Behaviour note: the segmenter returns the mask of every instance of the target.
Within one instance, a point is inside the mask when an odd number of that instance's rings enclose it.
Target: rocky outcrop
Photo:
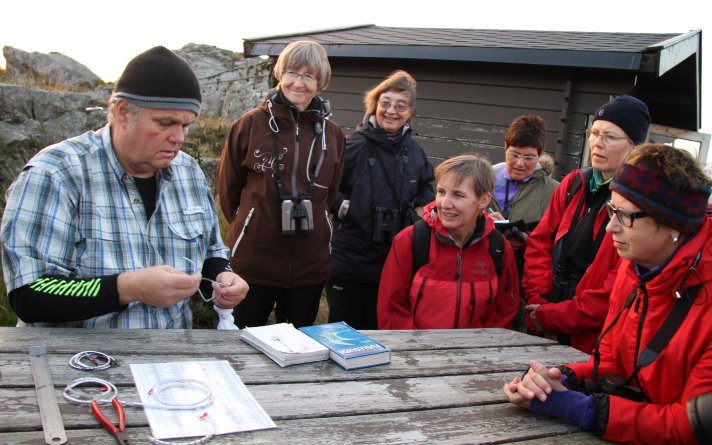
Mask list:
[[[6,163],[0,174],[0,193],[33,154],[42,147],[102,126],[106,123],[106,109],[112,86],[106,85],[84,65],[58,53],[43,54],[27,52],[6,46],[2,49],[6,59],[5,83],[0,83],[0,156]],[[208,45],[189,44],[177,51],[192,66],[200,82],[203,99],[201,117],[214,117],[226,122],[232,122],[245,112],[260,103],[269,87],[270,74],[273,60],[245,59],[241,54]],[[216,159],[207,155],[201,158],[207,175]]]
[[[93,89],[104,83],[101,79],[88,68],[75,60],[60,53],[53,52],[48,54],[34,52],[30,53],[6,45],[3,49],[3,55],[6,60],[7,74],[7,82],[20,85],[30,84],[53,89],[64,88],[72,90],[83,89]]]
[[[199,80],[203,97],[201,114],[205,116],[217,117],[228,120],[234,120],[247,111],[260,103],[269,87],[269,78],[273,64],[273,60],[255,59],[244,59],[242,54],[208,45],[188,44],[176,52],[190,64]]]

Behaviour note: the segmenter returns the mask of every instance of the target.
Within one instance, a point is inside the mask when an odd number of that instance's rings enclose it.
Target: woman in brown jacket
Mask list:
[[[275,65],[274,74],[278,83],[260,106],[247,112],[235,122],[226,141],[218,168],[217,185],[221,209],[230,224],[226,242],[231,249],[231,266],[251,285],[247,297],[234,311],[235,322],[239,327],[264,325],[274,307],[278,322],[288,322],[297,327],[313,324],[317,314],[323,286],[328,277],[330,264],[329,251],[332,228],[328,210],[334,201],[342,177],[345,138],[340,126],[329,119],[331,115],[329,102],[317,95],[329,85],[331,71],[326,52],[317,42],[297,41],[284,48]]]

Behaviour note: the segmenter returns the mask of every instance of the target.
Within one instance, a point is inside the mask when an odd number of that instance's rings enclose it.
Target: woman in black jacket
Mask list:
[[[434,171],[419,143],[413,138],[410,124],[416,112],[416,80],[405,71],[395,71],[365,95],[364,102],[366,112],[363,120],[352,134],[347,137],[346,157],[340,190],[333,208],[338,221],[332,243],[332,277],[326,287],[329,306],[329,322],[344,321],[358,329],[377,329],[376,307],[380,275],[394,235],[414,220],[416,214],[422,214],[422,207],[434,199],[433,187]]]

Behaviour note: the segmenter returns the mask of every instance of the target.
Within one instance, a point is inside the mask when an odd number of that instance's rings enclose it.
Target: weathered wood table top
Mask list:
[[[517,442],[575,444],[603,443],[594,436],[564,422],[534,415],[507,402],[501,390],[504,383],[523,371],[531,357],[550,365],[586,359],[585,355],[576,350],[545,339],[502,329],[399,331],[363,331],[392,349],[392,364],[346,372],[330,360],[282,368],[260,352],[240,340],[238,331],[198,330],[114,330],[27,328],[0,328],[0,444],[44,444],[44,438],[28,352],[28,346],[45,346],[68,442],[72,444],[116,444],[115,439],[98,424],[87,406],[76,405],[62,399],[62,389],[75,379],[89,375],[103,378],[118,386],[122,399],[138,400],[129,364],[201,360],[227,360],[279,428],[217,436],[209,444],[248,443],[252,444],[445,443],[502,443]],[[108,353],[119,361],[119,365],[108,370],[89,373],[69,368],[68,361],[76,352],[92,350]],[[135,444],[148,443],[149,426],[142,409],[126,408],[128,435]]]

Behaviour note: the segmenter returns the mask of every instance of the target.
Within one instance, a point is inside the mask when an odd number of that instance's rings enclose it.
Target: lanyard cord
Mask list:
[[[642,327],[648,307],[649,299],[644,283],[641,283],[641,289],[644,294],[643,307],[643,311],[639,322],[634,359],[634,369],[624,384],[627,385],[635,378],[641,369],[652,361],[657,355],[650,359],[644,360],[643,355],[646,351],[640,352],[640,343],[642,335]],[[685,284],[690,275],[696,268],[701,258],[702,250],[700,250],[697,255],[691,266],[683,277],[678,287],[674,293],[676,297],[675,306],[679,306],[682,302],[678,301],[682,298],[679,292]],[[686,295],[686,298],[694,299],[697,292],[695,289],[692,296]],[[674,307],[666,320],[668,322],[676,308]],[[672,330],[668,340],[673,335],[677,327]],[[666,322],[661,326],[661,330],[666,327]],[[649,348],[654,341],[651,341],[647,348]],[[658,349],[657,353],[661,352]],[[682,316],[684,317],[685,311]]]
[[[603,339],[608,332],[616,325],[624,311],[630,308],[635,297],[637,292],[637,287],[635,287],[629,295],[623,307],[613,320],[600,335],[593,352],[594,359],[593,378],[593,382],[598,382],[598,370],[600,362],[600,345]]]
[[[640,285],[632,290],[624,306],[611,323],[601,334],[596,344],[593,354],[594,358],[593,381],[598,383],[598,369],[600,362],[600,345],[603,338],[612,328],[618,321],[623,312],[631,307],[637,292],[638,287],[644,295],[643,302],[643,311],[638,325],[635,354],[634,357],[634,370],[626,380],[624,384],[627,385],[634,379],[642,368],[650,363],[662,349],[658,347],[653,358],[647,357],[643,360],[641,359],[651,346],[659,338],[654,338],[648,345],[644,351],[640,353],[640,346],[642,330],[644,319],[648,309],[648,297],[647,290],[644,283],[640,283]],[[698,253],[693,263],[682,278],[680,284],[674,292],[677,299],[675,307],[679,306],[681,297],[679,291],[684,287],[687,280],[691,274],[696,268],[701,258],[703,247]],[[689,290],[691,290],[690,295],[686,294],[685,298],[694,299],[698,289],[694,287]],[[673,308],[670,314],[661,327],[663,329],[667,327],[668,322],[676,308]],[[671,334],[665,337],[667,341],[670,338],[680,324],[670,329]],[[686,312],[680,312],[684,318]],[[663,347],[668,343],[665,340]]]
[[[280,202],[286,199],[301,198],[312,199],[313,196],[314,182],[320,171],[326,151],[325,149],[321,149],[321,156],[314,164],[310,165],[313,152],[319,135],[317,134],[312,141],[307,162],[307,169],[308,191],[306,196],[300,196],[296,190],[292,190],[293,195],[288,196],[284,194],[284,188],[282,178],[282,171],[278,162],[279,156],[279,145],[276,132],[272,132],[273,147],[275,167],[274,168],[274,177]],[[298,122],[295,121],[296,134],[298,139]],[[295,156],[295,162],[298,160]],[[296,151],[296,143],[295,148]]]
[[[640,364],[640,346],[642,338],[642,332],[649,305],[649,297],[644,281],[639,286],[642,293],[642,299],[643,307],[638,323],[635,348],[634,357],[634,363],[633,361],[634,368],[629,377],[625,380],[624,385],[628,385],[635,378],[642,367]],[[641,300],[639,299],[636,304],[636,313]]]

